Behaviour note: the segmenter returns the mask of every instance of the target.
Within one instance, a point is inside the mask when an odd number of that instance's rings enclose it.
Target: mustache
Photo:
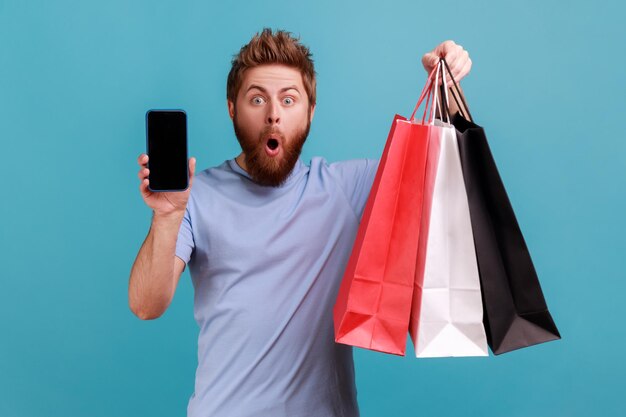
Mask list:
[[[282,140],[284,140],[284,136],[283,132],[279,129],[275,128],[266,128],[261,131],[260,136],[261,140],[269,136],[275,137],[279,137]]]

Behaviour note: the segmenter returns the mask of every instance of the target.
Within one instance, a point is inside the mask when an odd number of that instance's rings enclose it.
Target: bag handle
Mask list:
[[[435,67],[429,74],[427,81],[421,93],[417,103],[410,117],[409,116],[409,120],[413,120],[416,112],[417,112],[417,110],[420,106],[425,97],[425,96],[427,92],[430,96],[430,91],[431,87],[432,77],[435,71]],[[428,101],[429,97],[427,100],[427,104],[429,102]]]
[[[424,100],[425,98],[425,106],[422,118],[422,124],[424,124],[430,104],[429,124],[433,124],[434,114],[434,106],[436,102],[436,89],[433,87],[438,84],[439,77],[441,70],[441,61],[431,70],[426,83],[421,93],[417,103],[408,120],[414,120],[416,112]],[[433,99],[431,102],[431,96]]]
[[[469,109],[460,91],[458,84],[455,80],[449,67],[445,59],[442,57],[440,61],[444,63],[443,64],[452,81],[452,83],[458,95],[458,99],[455,93],[451,88],[450,92],[457,105],[459,111],[463,117],[467,119],[471,122],[474,122]],[[445,106],[449,118],[449,107],[446,100]],[[463,107],[467,112],[467,116],[464,114]],[[459,97],[464,106],[459,103],[459,98]]]
[[[441,95],[441,103],[435,99],[436,105],[440,115],[442,121],[447,121],[448,124],[450,124],[450,116],[448,102],[449,102],[448,95],[448,87],[444,72],[443,63],[442,64],[443,58],[439,62],[439,68],[442,80],[439,90]]]

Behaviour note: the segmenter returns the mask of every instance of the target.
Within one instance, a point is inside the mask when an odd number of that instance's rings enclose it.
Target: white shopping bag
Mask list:
[[[455,130],[451,125],[437,121],[442,130],[439,138],[433,138],[429,150],[426,183],[428,190],[424,202],[431,205],[423,208],[418,264],[412,308],[410,330],[417,357],[488,356],[487,340],[483,323],[483,311],[479,277],[467,197],[465,188]]]

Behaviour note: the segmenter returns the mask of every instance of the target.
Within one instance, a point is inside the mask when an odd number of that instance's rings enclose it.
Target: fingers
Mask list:
[[[151,192],[148,187],[149,187],[149,180],[148,178],[144,178],[140,183],[140,184],[139,188],[141,193],[144,197],[150,194]]]
[[[444,59],[449,60],[457,53],[457,49],[461,47],[451,40],[447,40],[436,47],[432,52],[440,58],[446,58]]]
[[[459,58],[457,58],[451,66],[449,63],[450,71],[454,79],[454,81],[458,84],[465,76],[469,74],[472,63],[470,58],[469,60],[469,55],[464,51]],[[453,81],[448,72],[446,70],[446,81],[449,86],[451,86]]]
[[[138,178],[141,180],[148,178],[150,172],[148,168],[140,168],[139,172],[138,173]]]
[[[454,75],[460,71],[468,60],[469,60],[469,56],[468,52],[463,49],[459,45],[459,48],[451,52],[448,56],[444,57]]]
[[[468,58],[461,70],[459,71],[458,75],[452,74],[455,76],[455,80],[457,83],[467,75],[468,75],[471,69],[472,63],[471,59]]]
[[[145,199],[150,197],[152,195],[152,191],[149,188],[149,179],[146,177],[140,180],[139,188],[141,196]]]
[[[458,59],[459,54],[463,51],[462,47],[451,40],[447,40],[436,47],[431,51],[425,54],[422,58],[422,63],[427,72],[430,73],[438,63],[441,58],[445,58],[449,66]]]
[[[139,180],[140,178],[140,183],[139,187],[142,197],[146,198],[147,197],[151,194],[151,192],[149,188],[149,179],[148,177],[149,173],[149,169],[147,168],[141,168],[138,174]]]
[[[148,159],[149,159],[147,154],[143,153],[139,156],[137,161],[141,168],[140,169],[138,173],[138,176],[141,181],[148,177],[149,173],[149,169],[147,167]]]
[[[142,153],[138,158],[138,164],[141,166],[146,166],[148,162],[148,155],[144,153]]]
[[[138,172],[138,177],[140,181],[140,190],[143,195],[146,195],[150,193],[149,186],[149,178],[150,171],[147,167],[148,159],[148,155],[142,153],[138,158],[138,163],[141,167]],[[191,157],[188,162],[189,178],[189,182],[190,186],[191,186],[195,172],[196,164],[196,157]]]
[[[447,60],[451,52],[454,51],[456,45],[453,41],[449,40],[440,44],[431,51],[425,54],[422,58],[422,63],[427,72],[430,73],[435,67],[439,61],[441,57],[445,57]]]
[[[422,58],[422,62],[423,66],[428,73],[430,74],[430,73],[435,67],[440,59],[439,56],[432,52],[427,52]]]
[[[147,168],[148,158],[148,154],[142,153],[138,158],[137,162],[140,166],[138,173],[138,177],[140,181],[140,185],[139,186],[141,194],[145,197],[150,194],[149,185],[149,180],[148,178],[150,170]]]
[[[472,64],[469,54],[462,46],[457,44],[451,39],[440,44],[432,51],[424,55],[422,62],[426,70],[432,70],[435,66],[440,58],[444,58],[445,59],[456,82],[459,83],[463,78],[469,74]],[[452,80],[447,71],[445,71],[446,77],[445,79],[448,86],[452,86]],[[444,81],[441,79],[440,84]]]
[[[189,174],[191,178],[194,174],[195,173],[196,159],[195,157],[191,157],[189,160]]]
[[[457,44],[452,41],[446,41],[436,48],[435,49],[439,48],[440,56],[445,59],[455,81],[458,83],[469,74],[472,67],[472,61],[469,57],[469,53],[460,45]],[[446,82],[448,86],[452,86],[452,79],[447,71],[445,71],[446,75]]]

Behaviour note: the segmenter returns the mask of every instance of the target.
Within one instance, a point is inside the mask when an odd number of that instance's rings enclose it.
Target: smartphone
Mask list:
[[[183,191],[187,189],[189,181],[188,175],[187,122],[186,113],[182,110],[148,110],[146,114],[146,133],[149,175],[149,189],[156,192],[169,191]]]

